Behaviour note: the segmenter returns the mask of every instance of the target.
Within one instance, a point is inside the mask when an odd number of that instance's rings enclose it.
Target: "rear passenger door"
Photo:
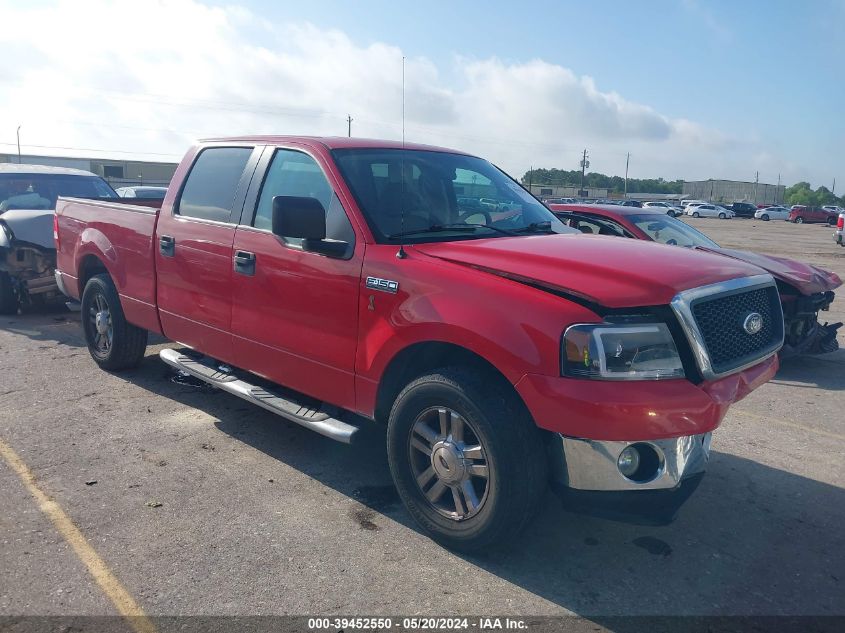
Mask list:
[[[237,365],[297,391],[341,407],[355,409],[354,368],[358,336],[358,306],[364,243],[359,228],[354,228],[337,193],[338,188],[321,157],[293,148],[266,149],[244,208],[243,219],[235,235],[234,255],[239,261],[234,274],[232,327]],[[274,196],[312,197],[320,201],[326,211],[326,238],[348,243],[346,252],[338,256],[328,256],[305,250],[301,239],[281,237],[271,233]]]
[[[202,149],[197,155],[173,207],[161,210],[156,233],[157,302],[163,331],[168,338],[189,346],[217,359],[233,362],[231,328],[232,306],[232,250],[236,223],[241,211],[248,186],[260,154],[253,146],[211,146]]]

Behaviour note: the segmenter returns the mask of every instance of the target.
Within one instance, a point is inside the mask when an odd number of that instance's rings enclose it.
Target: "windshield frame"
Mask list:
[[[482,158],[464,153],[439,150],[365,147],[367,148],[338,148],[331,150],[331,155],[338,172],[353,198],[376,243],[395,245],[500,238],[534,236],[541,234],[574,233],[558,219],[552,211],[506,172],[494,164]],[[396,230],[386,233],[354,186],[355,180],[349,170],[351,166],[348,159],[349,155],[362,154],[382,155],[394,154],[401,159],[402,152],[409,156],[409,164],[413,164],[412,158],[422,155],[447,157],[459,161],[477,162],[477,167],[489,167],[489,175],[498,176],[515,194],[514,199],[524,207],[517,214],[522,218],[525,205],[530,205],[531,213],[536,216],[518,225],[496,226],[498,222],[491,223],[490,229],[481,225],[474,231],[468,231],[460,226],[452,231],[445,225],[429,232],[423,227],[415,234],[398,235]],[[527,226],[550,221],[551,231],[523,231]],[[464,194],[454,191],[456,209],[448,209],[450,213],[457,210],[457,198],[467,198]],[[484,176],[499,189],[492,179],[478,170],[479,175]],[[407,227],[404,231],[410,231],[414,227]],[[439,223],[433,221],[432,228]],[[467,222],[468,227],[476,223]],[[471,213],[464,218],[472,217]]]

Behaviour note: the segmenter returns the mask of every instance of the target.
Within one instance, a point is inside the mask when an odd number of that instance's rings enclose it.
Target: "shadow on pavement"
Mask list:
[[[803,386],[828,390],[845,390],[845,349],[840,349],[834,352],[818,356],[800,356],[783,360],[780,368],[772,383],[785,383],[799,387]]]
[[[845,581],[845,490],[726,453],[714,452],[704,481],[672,525],[661,527],[636,526],[568,513],[550,492],[544,508],[520,541],[507,550],[463,558],[482,569],[580,615],[646,614],[845,614],[845,602],[841,598]],[[142,387],[213,415],[219,430],[315,479],[362,504],[356,518],[364,529],[373,529],[378,513],[416,530],[392,486],[385,451],[384,430],[374,423],[363,429],[361,441],[353,447],[336,443],[222,393],[177,385],[169,381],[170,370],[155,357],[148,357],[137,371],[120,375]]]

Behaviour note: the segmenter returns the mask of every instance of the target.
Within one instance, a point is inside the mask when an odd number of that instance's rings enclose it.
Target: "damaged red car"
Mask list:
[[[781,358],[802,354],[816,355],[838,350],[837,331],[843,323],[820,323],[819,312],[827,311],[834,298],[834,290],[843,283],[837,274],[818,267],[791,259],[738,250],[723,248],[698,230],[658,209],[632,208],[610,205],[572,204],[554,204],[549,206],[556,216],[570,226],[583,232],[632,238],[686,247],[722,255],[753,264],[769,272],[776,280],[782,304],[785,322],[785,341],[780,353]]]

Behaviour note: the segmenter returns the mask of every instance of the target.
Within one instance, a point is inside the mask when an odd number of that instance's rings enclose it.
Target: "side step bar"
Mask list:
[[[216,387],[314,431],[342,443],[351,444],[358,428],[334,417],[323,408],[317,409],[276,394],[265,388],[248,383],[232,373],[220,371],[216,362],[211,359],[203,358],[198,360],[173,349],[165,349],[160,352],[160,358],[167,364]]]

